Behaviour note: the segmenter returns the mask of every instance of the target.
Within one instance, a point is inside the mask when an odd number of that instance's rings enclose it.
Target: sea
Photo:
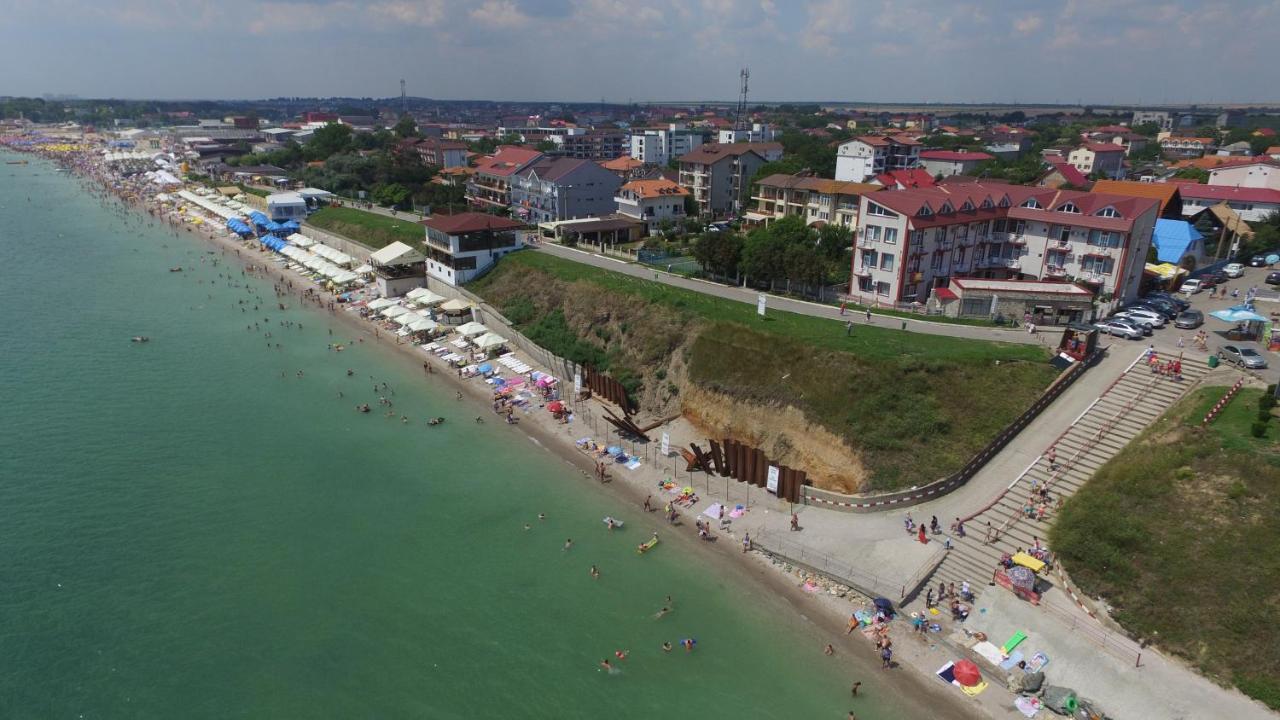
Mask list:
[[[679,531],[668,529],[505,424],[472,422],[482,410],[371,339],[363,343],[326,312],[274,296],[271,281],[243,275],[234,254],[89,192],[78,178],[34,157],[28,165],[0,164],[0,274],[4,296],[0,335],[0,718],[612,718],[843,718],[853,709],[861,719],[926,717],[914,700],[884,681],[873,651],[823,656],[826,637],[801,614]],[[656,528],[664,542],[642,557],[634,548]],[[601,521],[608,514],[627,522],[611,533]],[[385,418],[379,395],[394,403],[395,418]],[[860,698],[848,697],[853,680],[863,681]],[[677,646],[682,638],[697,638],[692,653]],[[371,402],[373,413],[355,412],[357,402]]]

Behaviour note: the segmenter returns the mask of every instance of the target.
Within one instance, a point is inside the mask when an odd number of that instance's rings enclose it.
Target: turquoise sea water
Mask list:
[[[862,718],[921,717],[907,701],[879,691],[869,662],[821,656],[822,639],[812,627],[708,556],[684,538],[670,538],[646,557],[634,553],[649,523],[505,425],[464,422],[478,412],[371,342],[332,354],[326,343],[351,334],[318,310],[277,310],[269,282],[241,277],[239,267],[197,238],[104,206],[70,177],[37,160],[26,166],[0,165],[0,268],[5,296],[0,343],[0,718],[766,718],[841,718],[854,706]],[[415,421],[408,425],[380,416],[372,385],[387,381],[397,410]],[[632,651],[615,676],[598,671],[597,662],[619,648]],[[662,653],[660,643],[696,635],[697,651]],[[846,687],[856,676],[869,696],[850,706]],[[599,520],[608,513],[631,521],[611,535]],[[675,611],[658,621],[651,616],[673,595]],[[451,419],[439,428],[423,426],[430,414]],[[373,402],[375,413],[354,413],[357,401]]]

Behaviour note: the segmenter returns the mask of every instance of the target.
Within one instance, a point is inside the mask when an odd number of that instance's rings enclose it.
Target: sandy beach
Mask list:
[[[911,632],[908,618],[891,623],[896,670],[881,672],[877,651],[862,633],[845,633],[851,612],[872,607],[869,599],[850,589],[822,581],[820,592],[804,591],[804,576],[758,552],[743,552],[740,534],[731,528],[714,532],[717,542],[699,541],[695,526],[696,509],[677,507],[680,517],[673,526],[666,526],[660,512],[669,498],[656,492],[659,483],[670,475],[671,461],[645,462],[636,471],[613,465],[608,482],[594,479],[595,461],[574,442],[587,436],[604,445],[606,437],[591,432],[604,407],[598,399],[573,402],[575,413],[572,423],[559,423],[538,401],[516,414],[518,421],[508,429],[525,434],[532,445],[566,463],[581,486],[640,508],[647,496],[653,495],[653,524],[673,548],[701,564],[715,564],[766,592],[762,602],[777,602],[812,625],[835,648],[834,658],[824,658],[821,644],[813,649],[815,662],[836,662],[846,665],[850,684],[874,676],[876,686],[918,700],[922,715],[940,718],[1017,717],[1001,689],[968,699],[929,676],[951,655],[943,644]],[[455,412],[443,413],[449,423],[470,422],[476,417],[501,424],[501,416],[492,411],[492,388],[477,378],[463,379],[442,359],[408,342],[397,342],[396,335],[361,317],[353,307],[338,303],[314,281],[274,261],[274,252],[253,249],[211,221],[197,226],[176,219],[176,214],[153,200],[154,193],[126,183],[127,190],[115,192],[121,201],[174,227],[176,232],[198,234],[228,260],[237,259],[246,271],[272,281],[283,294],[280,301],[290,306],[308,304],[329,316],[336,343],[349,340],[390,350],[426,382],[441,383],[464,394]],[[55,157],[104,192],[121,180],[94,163],[93,153],[83,153],[73,161]],[[751,495],[747,513],[788,513],[788,505],[759,490]],[[678,485],[702,486],[702,476],[691,482],[683,473],[675,478]],[[674,437],[691,436],[692,430],[683,426],[678,431],[669,429]],[[636,453],[656,460],[656,446]],[[563,387],[571,394],[571,378],[559,378]],[[542,371],[530,358],[523,360]],[[731,494],[745,492],[736,486]],[[856,699],[849,708],[857,711]],[[435,370],[427,373],[424,363]]]

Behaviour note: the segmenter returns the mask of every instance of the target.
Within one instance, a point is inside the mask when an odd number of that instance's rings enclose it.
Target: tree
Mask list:
[[[411,194],[408,188],[398,183],[380,184],[374,187],[371,196],[376,203],[390,207],[401,209],[406,207]]]
[[[559,147],[556,143],[550,140],[541,140],[534,147],[535,150],[544,153],[550,153],[558,149]]]
[[[706,232],[698,236],[693,248],[693,256],[705,270],[723,277],[733,276],[738,272],[744,242],[740,234],[731,232]]]
[[[329,123],[315,130],[310,141],[305,145],[304,154],[307,160],[325,160],[337,154],[349,151],[352,147],[352,130],[350,126],[338,123]]]
[[[785,274],[786,243],[777,234],[771,231],[771,227],[757,228],[748,233],[743,246],[741,264],[742,271],[752,280],[759,282],[770,282],[782,278]],[[783,221],[778,221],[775,226]]]
[[[400,117],[398,121],[393,128],[393,132],[395,137],[403,139],[417,136],[418,130],[416,122],[412,116],[406,113]]]
[[[1200,183],[1207,183],[1209,179],[1209,174],[1206,170],[1196,167],[1186,167],[1175,172],[1173,178],[1191,180]]]

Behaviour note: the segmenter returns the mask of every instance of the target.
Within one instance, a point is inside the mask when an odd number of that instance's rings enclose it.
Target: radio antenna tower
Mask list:
[[[407,112],[406,81],[402,78],[400,81],[400,88],[401,110],[402,114],[408,113]]]
[[[740,70],[741,87],[737,106],[735,111],[734,126],[734,131],[744,131],[748,129],[747,122],[747,104],[749,73],[749,69],[745,67]]]

